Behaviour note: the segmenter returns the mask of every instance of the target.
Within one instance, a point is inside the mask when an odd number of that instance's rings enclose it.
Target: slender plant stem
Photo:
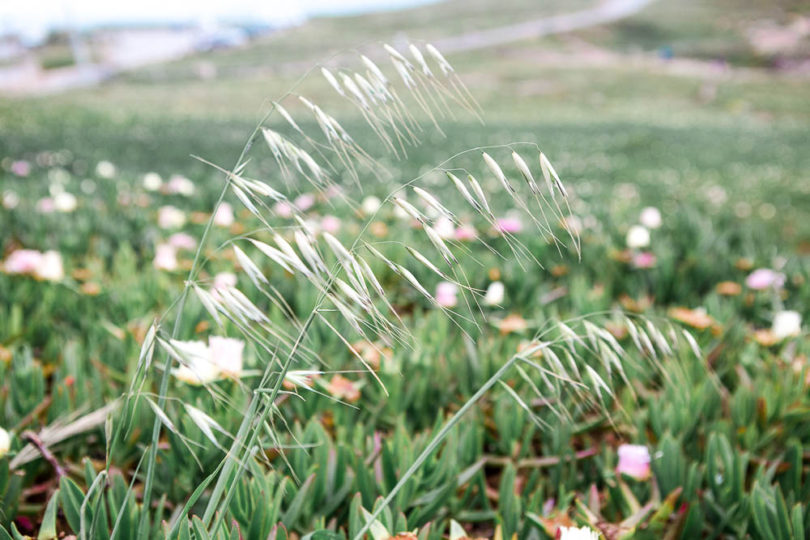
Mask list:
[[[433,453],[447,435],[461,419],[465,413],[469,411],[481,397],[491,389],[509,370],[521,357],[515,354],[498,371],[479,388],[448,421],[431,440],[427,446],[411,465],[377,508],[371,515],[359,532],[355,535],[354,540],[361,540],[372,524],[397,495],[399,491]]]

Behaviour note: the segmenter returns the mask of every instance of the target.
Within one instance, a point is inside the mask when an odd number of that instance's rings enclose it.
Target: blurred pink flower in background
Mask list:
[[[228,272],[221,272],[216,274],[213,281],[213,289],[222,289],[226,288],[235,287],[237,282],[237,277],[234,273]]]
[[[177,249],[187,250],[191,250],[195,249],[197,244],[196,241],[190,234],[182,232],[178,232],[171,235],[168,240],[168,244]]]
[[[178,263],[176,255],[176,248],[169,244],[158,244],[156,247],[156,254],[152,264],[157,270],[175,271],[178,267]]]
[[[303,212],[311,208],[315,203],[315,198],[313,194],[306,193],[299,196],[294,200],[294,204],[296,208]]]
[[[56,210],[56,206],[54,200],[49,197],[45,197],[38,200],[36,204],[36,208],[38,212],[47,214],[52,213]]]
[[[320,226],[323,231],[334,235],[338,232],[341,226],[341,222],[340,219],[332,215],[328,215],[323,217],[320,223]]]
[[[293,207],[289,202],[285,201],[278,201],[273,207],[273,211],[280,217],[284,218],[288,218],[292,217],[293,213]]]
[[[11,253],[7,258],[4,264],[4,269],[7,274],[33,274],[40,263],[42,258],[42,253],[36,250],[20,249]]]
[[[471,225],[467,224],[463,224],[456,228],[455,232],[455,236],[456,240],[465,241],[469,241],[474,240],[477,236],[477,232],[475,228]]]
[[[230,227],[235,221],[233,210],[230,204],[226,202],[222,202],[217,209],[213,219],[213,223],[218,226],[225,227]]]
[[[443,281],[438,283],[436,290],[436,300],[439,305],[446,308],[451,308],[457,305],[457,300],[458,286],[452,282]]]
[[[662,215],[658,208],[654,207],[646,207],[642,209],[639,219],[641,224],[649,229],[656,229],[661,227],[662,223]]]
[[[651,268],[655,266],[657,261],[656,257],[653,253],[644,251],[634,254],[632,261],[634,267],[642,269],[646,269]]]
[[[750,288],[756,290],[762,290],[770,288],[781,288],[785,281],[785,275],[771,269],[759,268],[748,275],[746,279],[746,285]]]
[[[26,177],[30,175],[31,169],[30,163],[24,160],[19,160],[12,162],[10,169],[13,174],[20,177]]]
[[[616,469],[616,473],[626,475],[638,480],[647,480],[651,475],[650,461],[651,461],[649,450],[646,446],[640,445],[624,444],[619,446],[618,451],[618,456],[619,460]]]
[[[518,233],[522,231],[523,227],[522,223],[519,218],[512,216],[508,216],[506,217],[498,218],[496,222],[496,226],[498,231],[502,233],[510,234],[514,234]]]

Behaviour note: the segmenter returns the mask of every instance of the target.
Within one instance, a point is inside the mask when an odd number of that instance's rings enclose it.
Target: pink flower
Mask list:
[[[285,201],[278,201],[273,207],[274,212],[280,217],[284,218],[288,218],[292,217],[293,213],[293,206],[289,203]]]
[[[455,284],[450,282],[442,281],[437,285],[436,294],[436,300],[439,305],[446,308],[453,308],[457,303],[458,286]]]
[[[307,210],[312,207],[315,203],[315,197],[311,194],[306,193],[299,196],[294,200],[294,204],[299,210],[303,212]]]
[[[46,198],[39,199],[36,204],[36,209],[41,213],[47,213],[45,214],[53,213],[56,209],[56,205],[54,200],[49,197],[44,197]]]
[[[152,264],[157,270],[175,271],[178,267],[178,263],[176,255],[176,248],[169,244],[158,244],[156,247],[156,254]]]
[[[323,231],[334,235],[339,231],[341,224],[340,219],[332,215],[328,215],[323,217],[320,223],[320,226]]]
[[[237,277],[235,274],[228,272],[220,272],[214,276],[213,287],[215,289],[226,289],[231,287],[235,287],[237,282]]]
[[[26,161],[22,160],[16,160],[11,165],[11,172],[17,176],[22,177],[26,177],[30,174],[31,168],[30,163]]]
[[[477,233],[475,228],[468,224],[463,224],[456,228],[455,232],[455,236],[456,240],[463,241],[469,241],[473,240],[477,237]]]
[[[5,272],[9,274],[33,274],[41,263],[42,257],[42,253],[36,250],[20,249],[13,252],[8,256],[4,264]]]
[[[195,189],[194,184],[191,180],[181,175],[172,175],[166,185],[167,192],[171,194],[178,194],[186,196],[189,196],[193,194]]]
[[[762,268],[754,271],[746,278],[746,285],[750,288],[756,290],[762,290],[770,288],[781,288],[785,281],[785,275],[770,269]]]
[[[632,263],[634,267],[641,269],[648,269],[654,267],[657,261],[656,257],[653,253],[644,251],[645,252],[639,252],[633,255]]]
[[[642,445],[638,445],[622,444],[618,449],[619,462],[616,468],[616,473],[626,475],[638,480],[648,480],[651,474],[650,463],[651,460],[649,451],[647,447]]]
[[[225,227],[230,227],[234,223],[235,219],[232,207],[226,202],[222,202],[219,206],[213,218],[213,223],[218,226]]]
[[[496,226],[498,231],[505,234],[515,234],[521,232],[523,228],[522,223],[519,218],[515,217],[507,216],[509,217],[498,218],[496,222]]]
[[[188,233],[179,232],[171,235],[168,240],[168,244],[175,248],[179,250],[192,250],[196,248],[196,240]]]

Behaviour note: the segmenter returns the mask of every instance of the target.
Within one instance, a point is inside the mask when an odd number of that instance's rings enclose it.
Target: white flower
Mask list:
[[[177,250],[172,244],[158,244],[156,247],[156,254],[152,264],[157,270],[175,271],[178,267]]]
[[[661,213],[657,207],[646,207],[642,209],[639,220],[641,224],[649,229],[658,229],[662,224],[662,218]]]
[[[158,225],[162,228],[166,229],[182,227],[186,221],[186,216],[182,210],[170,205],[159,208],[158,213]]]
[[[211,336],[209,339],[209,352],[211,360],[217,367],[222,374],[235,377],[240,377],[243,367],[243,352],[245,344],[244,341],[238,339],[225,337]]]
[[[580,528],[574,527],[560,527],[560,540],[599,540],[599,534],[586,526]]]
[[[219,205],[213,219],[213,223],[218,226],[225,227],[230,227],[235,221],[233,210],[230,204],[224,202]]]
[[[801,315],[796,311],[787,310],[789,311],[781,311],[775,314],[772,327],[772,332],[775,337],[780,340],[797,336],[801,333]]]
[[[452,222],[449,218],[445,216],[440,216],[435,222],[433,227],[435,231],[436,231],[440,238],[447,240],[448,239],[453,239],[455,236],[455,227]]]
[[[374,196],[367,196],[362,202],[361,208],[364,214],[369,215],[376,213],[379,209],[381,205],[380,199]]]
[[[5,190],[2,195],[2,201],[3,207],[9,210],[13,209],[19,205],[20,199],[16,192],[9,190]]]
[[[66,192],[60,192],[54,196],[53,200],[55,209],[60,212],[67,213],[74,211],[77,206],[77,198],[73,194]]]
[[[649,231],[646,227],[639,225],[633,225],[628,231],[626,241],[628,247],[634,249],[643,248],[649,246],[650,242],[650,235]]]
[[[159,190],[162,186],[162,179],[160,175],[154,172],[149,172],[144,175],[143,180],[143,186],[145,190],[151,191],[155,191]]]
[[[99,177],[108,179],[113,177],[116,172],[116,168],[111,162],[107,161],[102,161],[97,164],[96,169],[96,173]]]
[[[237,277],[234,273],[228,272],[221,272],[216,274],[213,281],[213,289],[226,289],[231,287],[235,287],[237,283]]]
[[[61,254],[59,252],[51,250],[44,253],[41,258],[34,273],[37,278],[49,281],[61,281],[64,277],[64,272]]]
[[[457,305],[457,295],[459,290],[458,286],[454,283],[443,281],[437,284],[435,300],[441,306],[447,308],[451,308]]]
[[[4,429],[0,426],[0,460],[9,452],[11,444],[11,438],[9,433]]]
[[[210,336],[208,345],[200,341],[172,341],[172,344],[184,360],[179,367],[172,370],[174,376],[185,383],[195,385],[204,385],[215,381],[225,376],[238,377],[242,374],[244,342],[238,339],[215,336]]]
[[[186,177],[181,175],[172,175],[169,180],[167,186],[167,191],[171,194],[178,194],[186,196],[190,196],[193,195],[195,189],[192,181]]]
[[[503,302],[505,294],[505,288],[503,283],[499,281],[496,281],[491,283],[488,287],[483,301],[485,305],[492,306],[500,305]]]

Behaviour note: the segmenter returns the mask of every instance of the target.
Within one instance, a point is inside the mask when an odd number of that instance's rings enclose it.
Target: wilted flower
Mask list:
[[[471,225],[467,224],[463,224],[456,228],[455,233],[455,239],[462,241],[469,241],[474,240],[477,236],[477,232],[475,228]]]
[[[152,264],[157,270],[175,271],[178,267],[178,262],[176,254],[176,248],[169,244],[158,244],[156,247],[156,254]]]
[[[801,333],[801,315],[796,311],[789,310],[777,312],[774,317],[772,327],[772,332],[775,338],[779,340],[797,336]]]
[[[446,308],[451,308],[457,305],[457,300],[458,286],[454,283],[443,281],[438,283],[436,290],[436,300],[439,305]]]
[[[503,302],[505,294],[505,288],[503,283],[499,281],[494,281],[488,287],[483,302],[485,305],[494,306],[501,304]]]
[[[559,540],[599,540],[599,534],[586,526],[580,528],[576,527],[569,527],[561,526],[558,531],[558,536]]]
[[[499,232],[507,234],[514,234],[518,233],[522,231],[523,227],[522,223],[518,217],[510,216],[498,218],[496,222],[496,227]]]
[[[649,231],[646,227],[639,225],[633,225],[628,231],[626,238],[626,243],[629,248],[634,249],[640,249],[649,246],[650,242],[650,235]]]
[[[0,426],[0,459],[7,455],[10,449],[11,442],[11,438],[9,433],[4,429]]]
[[[171,194],[179,194],[185,196],[189,196],[193,195],[195,189],[192,181],[186,177],[181,175],[176,174],[171,176],[166,186],[167,192]]]
[[[151,191],[155,191],[159,190],[162,186],[163,182],[161,176],[154,172],[149,172],[144,175],[142,182],[144,189]]]
[[[756,290],[762,290],[770,288],[781,288],[785,281],[785,275],[771,269],[761,268],[753,271],[746,279],[746,285],[750,288]]]
[[[662,224],[662,217],[658,208],[654,207],[646,207],[642,209],[639,219],[640,223],[645,227],[649,229],[658,229]]]
[[[111,162],[107,161],[102,161],[97,164],[96,169],[96,173],[99,177],[108,179],[114,177],[116,172],[116,167]]]
[[[328,215],[323,217],[320,223],[320,226],[323,231],[329,233],[333,235],[339,231],[341,224],[340,219],[332,215]]]
[[[738,283],[730,281],[724,281],[717,284],[716,289],[717,293],[724,296],[735,296],[741,294],[742,288]]]
[[[619,461],[615,471],[619,474],[624,474],[638,480],[646,480],[651,476],[650,463],[650,454],[647,446],[639,445],[624,444],[619,446],[618,451]]]
[[[369,215],[376,213],[380,209],[381,203],[380,199],[375,196],[368,196],[363,199],[361,205],[361,209],[364,214]]]
[[[60,212],[67,213],[74,211],[77,206],[77,198],[72,194],[64,191],[56,194],[53,200],[55,209]]]
[[[349,402],[354,402],[360,399],[360,390],[357,384],[339,374],[335,374],[326,386],[327,391],[334,397]]]
[[[190,234],[182,232],[178,232],[171,235],[168,240],[168,244],[177,249],[189,250],[193,250],[197,244],[195,239]]]
[[[646,269],[654,267],[656,263],[656,256],[650,252],[645,251],[634,254],[632,260],[633,266],[640,269]]]
[[[230,204],[226,202],[222,202],[217,209],[213,219],[213,223],[218,226],[229,227],[233,224],[235,220],[233,210]]]
[[[158,225],[162,228],[166,229],[182,227],[186,221],[186,216],[183,211],[170,205],[159,208],[158,213]]]
[[[688,325],[698,329],[705,329],[715,324],[714,318],[707,314],[706,310],[703,308],[690,309],[682,307],[674,307],[669,310],[669,316]]]
[[[506,335],[512,333],[517,333],[522,332],[528,329],[528,323],[523,317],[518,314],[510,314],[498,323],[498,327],[502,335]]]

